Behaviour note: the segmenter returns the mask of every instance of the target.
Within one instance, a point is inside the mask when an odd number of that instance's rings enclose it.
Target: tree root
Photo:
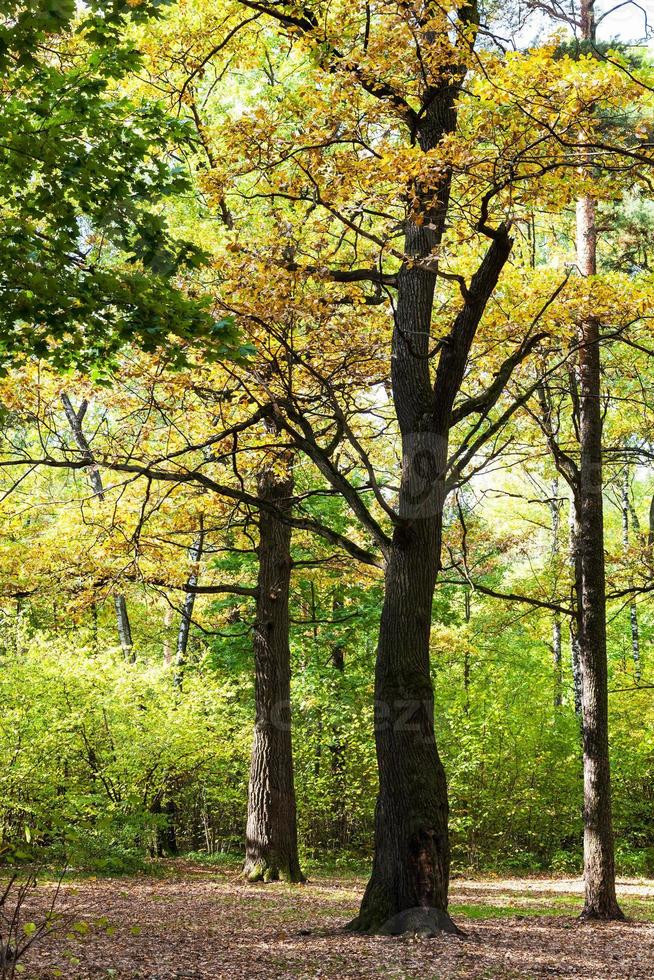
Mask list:
[[[299,868],[293,869],[288,866],[283,866],[275,864],[270,864],[263,860],[255,863],[247,863],[242,872],[242,876],[250,883],[257,883],[259,882],[268,883],[282,880],[289,883],[303,883],[307,881]]]
[[[445,933],[464,938],[466,934],[454,923],[447,911],[431,907],[423,907],[419,906],[403,910],[383,922],[380,926],[362,930],[358,924],[358,919],[353,920],[345,928],[351,931],[364,931],[370,935],[393,936],[410,935],[422,938],[435,938]]]
[[[615,921],[622,922],[627,921],[627,918],[616,902],[616,904],[607,909],[600,909],[590,906],[585,906],[578,918],[582,921],[607,922]]]

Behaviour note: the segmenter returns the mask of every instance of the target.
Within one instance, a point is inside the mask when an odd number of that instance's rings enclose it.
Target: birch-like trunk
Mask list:
[[[190,570],[186,584],[188,590],[182,608],[176,644],[174,684],[178,687],[182,686],[184,669],[187,661],[187,650],[195,603],[196,594],[191,590],[197,586],[199,578],[199,566],[202,558],[204,547],[204,522],[202,513],[199,519],[199,532],[188,553],[190,565]]]
[[[101,475],[96,463],[91,447],[83,430],[82,422],[88,406],[87,400],[82,401],[79,410],[75,410],[67,393],[62,393],[61,400],[67,418],[76,444],[81,453],[83,458],[88,464],[87,470],[92,490],[99,501],[104,501],[104,489]],[[125,659],[131,662],[136,661],[131,628],[125,596],[121,593],[114,593],[114,604],[118,637]]]

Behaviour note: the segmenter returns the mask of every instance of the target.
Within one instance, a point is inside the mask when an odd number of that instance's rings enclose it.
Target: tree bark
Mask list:
[[[350,925],[358,931],[379,932],[403,912],[419,907],[434,910],[435,926],[456,930],[447,912],[450,862],[447,784],[435,741],[429,647],[433,596],[440,557],[444,479],[447,456],[448,418],[437,435],[434,424],[434,406],[428,350],[436,275],[412,263],[404,266],[399,274],[392,356],[392,394],[402,440],[402,468],[398,510],[402,522],[396,528],[386,562],[384,595],[376,660],[374,717],[379,786],[375,815],[375,848],[372,872],[357,918]],[[432,254],[440,243],[449,194],[449,181],[444,181],[437,195],[425,195],[425,218],[417,222],[409,217],[405,234],[405,253],[418,259]],[[435,118],[430,118],[419,138],[420,149],[427,151],[455,127],[454,107],[446,101]],[[424,479],[419,480],[421,464],[424,468]]]
[[[259,564],[254,642],[256,712],[249,787],[245,861],[243,873],[250,881],[269,881],[281,878],[293,882],[305,881],[298,857],[296,806],[292,756],[289,621],[289,606],[291,563],[291,527],[273,513],[261,509],[259,513]],[[280,511],[290,514],[293,485],[291,462],[287,457],[285,473],[280,474],[272,464],[259,474],[258,491],[261,498],[275,504]]]
[[[163,825],[156,826],[153,852],[153,856],[159,857],[170,856],[177,856],[179,852],[175,824],[176,806],[172,797],[164,798],[164,792],[160,791],[155,797],[149,811],[156,816],[162,816],[164,820]]]
[[[415,524],[409,531],[398,530],[386,570],[384,602],[380,627],[375,690],[375,731],[380,784],[375,818],[375,852],[372,874],[354,927],[361,931],[377,931],[398,914],[417,907],[433,909],[438,927],[456,930],[447,912],[450,856],[448,833],[448,803],[446,779],[434,736],[433,693],[430,673],[429,642],[433,596],[440,550],[441,522],[439,513]]]
[[[608,725],[608,691],[602,473],[602,433],[600,339],[599,319],[590,316],[579,324],[579,436],[580,442],[578,543],[581,569],[579,656],[581,687],[584,784],[584,866],[585,902],[582,917],[598,919],[619,919],[623,916],[616,899],[613,831],[612,826]],[[596,275],[596,250],[597,238],[594,199],[584,195],[577,202],[577,263],[580,273],[587,277]],[[581,21],[584,40],[594,40],[593,0],[582,0]]]

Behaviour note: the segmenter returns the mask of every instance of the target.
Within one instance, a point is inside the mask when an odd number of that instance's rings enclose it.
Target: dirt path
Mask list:
[[[429,940],[356,937],[340,932],[344,922],[355,913],[363,882],[357,879],[316,879],[305,886],[245,885],[233,874],[190,868],[182,875],[66,883],[59,906],[72,916],[66,932],[35,949],[24,963],[27,980],[48,980],[57,976],[70,980],[111,977],[156,980],[317,980],[322,977],[337,980],[449,980],[453,978],[499,978],[562,977],[649,980],[654,976],[654,921],[654,891],[654,882],[623,882],[619,890],[635,920],[627,924],[602,926],[578,923],[579,887],[578,881],[516,880],[456,881],[452,890],[452,911],[468,937]],[[43,902],[50,887],[43,886]]]

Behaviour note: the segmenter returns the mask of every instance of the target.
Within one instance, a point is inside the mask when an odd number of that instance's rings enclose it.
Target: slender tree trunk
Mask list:
[[[250,881],[286,879],[295,883],[305,880],[299,863],[291,730],[289,616],[291,561],[291,528],[273,513],[260,510],[259,519],[258,577],[256,617],[254,639],[256,716],[250,774],[244,874]],[[257,482],[260,497],[275,504],[281,511],[290,513],[293,484],[290,459],[286,459],[287,471],[281,475],[272,465],[261,471]]]
[[[570,544],[570,564],[572,573],[571,604],[576,613],[569,618],[569,627],[571,666],[575,712],[580,719],[581,716],[581,679],[579,653],[579,635],[581,619],[580,597],[581,593],[581,567],[578,543],[578,518],[579,498],[578,491],[574,490],[570,500],[569,522]]]
[[[334,840],[339,847],[343,847],[347,844],[348,832],[348,823],[346,801],[347,773],[346,758],[346,751],[347,747],[340,722],[336,720],[332,725],[332,737],[330,746],[331,760],[331,771],[334,784],[334,812],[333,816]],[[343,644],[340,640],[333,646],[331,654],[331,661],[337,673],[339,683],[334,687],[335,695],[339,700],[342,695],[342,680],[345,673],[345,649]],[[343,607],[343,597],[341,589],[337,589],[332,603],[333,617],[335,621]]]
[[[580,442],[578,543],[581,567],[581,626],[579,638],[579,656],[581,676],[584,783],[584,863],[585,903],[582,915],[586,918],[615,919],[624,918],[617,903],[615,887],[614,843],[612,825],[608,725],[608,677],[606,625],[602,469],[602,429],[600,343],[600,326],[597,317],[588,317],[579,325],[579,434]],[[577,264],[581,274],[588,277],[596,275],[596,250],[597,238],[594,200],[587,195],[577,201]],[[594,40],[593,0],[582,0],[581,11],[582,34],[585,40]]]
[[[629,610],[630,614],[630,623],[632,656],[634,668],[634,678],[637,684],[641,682],[641,675],[640,638],[637,607],[635,601],[631,601]],[[629,562],[629,519],[631,510],[630,501],[629,468],[625,466],[621,491],[623,542],[626,559]],[[628,585],[633,588],[633,576],[630,575]],[[635,526],[635,531],[639,529]]]
[[[128,614],[125,596],[122,594],[114,594],[114,605],[116,616],[117,629],[122,650],[128,660],[134,663],[135,659],[130,621]]]
[[[163,663],[165,667],[170,667],[172,663],[172,647],[170,630],[173,622],[173,607],[167,602],[164,612],[163,623],[163,636],[162,651]]]
[[[178,855],[179,851],[175,826],[176,806],[171,796],[165,799],[163,791],[156,795],[150,808],[152,815],[164,817],[164,822],[162,826],[157,826],[155,831],[154,856],[158,857]]]
[[[470,714],[470,695],[471,665],[470,652],[467,642],[464,649],[463,676],[463,681],[465,697],[465,702],[464,706],[466,714]],[[463,594],[464,602],[464,616],[466,624],[469,624],[471,620],[471,596],[470,589],[466,587]]]
[[[195,592],[189,591],[186,595],[182,609],[176,645],[174,685],[181,688],[183,680],[183,674],[187,659],[187,649],[195,602]],[[199,564],[202,558],[204,546],[204,524],[203,515],[200,513],[198,535],[189,550],[189,560],[191,568],[186,584],[188,588],[193,588],[198,584],[199,574]]]
[[[104,501],[104,489],[101,475],[97,466],[89,443],[83,431],[82,422],[88,406],[88,402],[83,400],[78,411],[75,410],[69,397],[66,393],[62,393],[61,400],[75,441],[84,458],[88,463],[88,469],[89,481],[94,493],[100,501]],[[120,644],[126,660],[132,662],[136,660],[133,643],[131,628],[125,596],[117,592],[114,597],[117,630]]]
[[[555,684],[554,707],[560,707],[562,703],[562,643],[561,614],[557,611],[553,613],[552,626],[552,644],[554,675]],[[559,554],[559,532],[561,503],[559,497],[559,482],[558,477],[553,480],[550,506],[552,521],[552,540],[551,555],[555,564]]]
[[[561,617],[559,612],[554,612],[552,622],[552,643],[555,691],[554,696],[554,706],[558,708],[562,705],[562,640]]]

